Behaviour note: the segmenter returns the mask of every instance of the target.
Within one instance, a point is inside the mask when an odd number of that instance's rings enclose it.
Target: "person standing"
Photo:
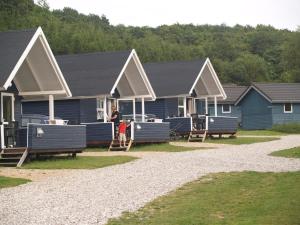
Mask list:
[[[119,129],[119,143],[121,148],[122,146],[122,141],[123,143],[123,147],[126,147],[126,130],[127,126],[126,122],[125,122],[122,120],[120,120]]]
[[[112,112],[110,120],[112,122],[114,122],[114,135],[116,138],[117,130],[118,126],[119,128],[120,119],[120,115],[115,106],[112,106]]]

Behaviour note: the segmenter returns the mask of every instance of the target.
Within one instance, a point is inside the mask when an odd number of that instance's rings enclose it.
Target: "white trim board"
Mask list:
[[[110,92],[110,94],[112,97],[114,93],[116,88],[122,77],[125,73],[125,71],[131,59],[133,59],[134,63],[135,63],[140,74],[142,79],[143,80],[148,92],[149,92],[149,96],[148,94],[147,97],[151,97],[154,101],[156,98],[156,96],[154,91],[145,72],[137,54],[135,50],[133,49],[131,52],[124,65],[118,76],[118,77],[113,86]],[[131,96],[134,97],[136,96]]]
[[[28,44],[21,56],[14,67],[6,81],[1,89],[7,90],[10,86],[13,80],[21,66],[26,59],[29,53],[34,45],[38,39],[40,40],[46,53],[53,68],[58,79],[60,84],[62,85],[64,94],[66,94],[67,97],[71,97],[72,95],[70,90],[62,74],[53,54],[51,49],[43,32],[41,28],[42,27],[38,27],[35,33]]]
[[[268,101],[271,103],[272,103],[272,100],[261,91],[256,87],[254,85],[250,85],[252,86],[249,86],[246,90],[237,100],[234,105],[235,105],[235,106],[239,104],[248,93],[251,89],[253,89],[266,99]]]
[[[206,65],[207,65],[217,86],[221,94],[219,94],[223,97],[224,101],[227,97],[227,96],[215,71],[209,59],[210,58],[206,58],[205,62],[202,67],[198,75],[189,92],[190,96],[193,92],[193,91],[195,88],[201,77]],[[206,87],[205,83],[204,84]]]

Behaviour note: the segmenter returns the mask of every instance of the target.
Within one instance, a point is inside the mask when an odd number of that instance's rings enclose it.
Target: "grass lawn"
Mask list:
[[[269,155],[276,156],[291,158],[300,158],[300,147],[295,147],[297,148],[294,148],[283,150],[278,151],[274,152],[273,152]]]
[[[189,224],[193,225],[228,224],[251,225],[281,225],[285,224],[294,225],[299,225],[300,217],[300,172],[286,173],[266,173],[244,172],[242,173],[221,173],[207,176],[195,182],[190,183],[171,193],[155,200],[136,212],[132,213],[124,213],[120,218],[109,221],[108,225],[120,225],[124,224],[137,225],[185,225]]]
[[[280,139],[279,138],[267,137],[245,137],[229,138],[225,137],[227,138],[209,138],[204,141],[208,143],[225,144],[239,145],[244,144],[249,144],[261,142],[266,142],[276,140]]]
[[[136,159],[138,158],[127,156],[100,156],[96,157],[90,156],[80,156],[73,159],[74,158],[68,157],[64,157],[60,156],[62,157],[53,157],[48,159],[40,160],[35,160],[28,163],[24,164],[22,168],[29,169],[89,169],[100,168],[117,164],[120,164],[128,162]]]
[[[146,151],[163,152],[175,152],[186,151],[190,151],[198,149],[209,149],[207,148],[191,147],[187,147],[175,146],[168,143],[163,143],[159,144],[145,144],[135,145],[129,150],[132,152],[138,152],[136,151],[142,152]],[[103,151],[108,151],[108,147],[104,148],[88,148],[84,151],[92,152]]]
[[[238,130],[237,135],[240,136],[246,135],[253,136],[279,136],[286,135],[286,134],[281,132],[269,130]]]
[[[12,187],[20,185],[26,183],[31,181],[27,179],[16,178],[1,176],[0,177],[0,189],[3,188]]]

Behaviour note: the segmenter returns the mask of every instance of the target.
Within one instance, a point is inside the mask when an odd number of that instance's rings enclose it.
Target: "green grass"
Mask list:
[[[271,137],[245,137],[229,138],[225,137],[227,138],[209,138],[204,141],[208,143],[223,144],[230,144],[234,145],[249,144],[261,142],[266,142],[275,140],[279,140],[279,138]]]
[[[168,143],[162,143],[160,144],[145,144],[133,145],[135,146],[131,147],[130,152],[143,152],[147,151],[147,152],[151,151],[158,152],[175,152],[186,151],[190,151],[198,149],[207,149],[209,148],[191,147],[187,147],[175,146]],[[108,149],[108,147],[104,148],[88,148],[84,151],[92,152],[103,151],[107,151]]]
[[[245,172],[241,173],[223,173],[207,176],[196,182],[190,183],[171,193],[155,200],[136,212],[132,213],[124,213],[120,218],[109,220],[108,225],[175,225],[223,225],[227,224],[240,225],[299,225],[300,217],[300,172],[286,173],[266,173]]]
[[[284,133],[276,131],[268,130],[238,130],[237,135],[240,136],[246,135],[253,136],[280,136],[285,135]]]
[[[300,158],[300,147],[295,147],[297,148],[294,148],[283,150],[273,152],[269,155],[276,156],[291,158]]]
[[[136,159],[138,158],[127,156],[101,156],[97,157],[87,156],[81,156],[74,158],[75,159],[68,157],[55,157],[42,160],[38,160],[32,161],[29,163],[24,164],[22,168],[29,169],[89,169],[100,168],[117,164],[120,164],[128,162]]]
[[[12,187],[27,183],[28,182],[30,182],[30,180],[26,179],[16,178],[1,176],[0,177],[0,189],[3,188]]]
[[[300,134],[300,123],[286,123],[288,124],[274,125],[271,130],[273,131],[285,133],[290,134]]]

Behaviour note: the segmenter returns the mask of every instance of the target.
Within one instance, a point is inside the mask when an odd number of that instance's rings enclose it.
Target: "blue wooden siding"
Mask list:
[[[191,130],[191,125],[192,121],[191,118],[185,117],[177,117],[173,118],[168,118],[163,121],[171,123],[170,124],[170,129],[175,132],[178,133],[189,133]]]
[[[236,106],[232,104],[230,104],[231,110],[231,112],[229,113],[222,113],[222,104],[218,104],[217,107],[217,114],[218,116],[231,117],[237,117],[238,119],[239,124],[241,121],[241,111],[240,106]],[[210,116],[214,116],[215,114],[214,106],[215,105],[211,104],[209,106],[209,114]]]
[[[165,100],[165,116],[164,118],[172,117],[176,116],[174,117],[178,116],[178,98],[168,98],[166,99]]]
[[[248,92],[248,93],[239,104],[241,108],[242,118],[242,128],[247,129],[267,129],[272,127],[272,106],[270,102],[266,100],[266,99],[253,89]]]
[[[54,125],[32,124],[28,124],[28,148],[32,150],[51,150],[74,149],[82,149],[86,147],[86,127],[81,125],[74,125],[68,126]],[[41,128],[44,133],[41,137],[38,137],[37,132],[37,128]]]
[[[221,117],[209,116],[208,119],[208,130],[209,132],[218,133],[218,132],[223,133],[235,133],[237,132],[238,124],[238,118],[236,117]]]
[[[56,117],[59,117],[65,120],[69,120],[69,124],[79,124],[80,122],[80,109],[79,100],[71,99],[67,100],[55,100],[54,109],[54,113]],[[38,101],[34,102],[23,102],[22,105],[23,114],[34,114],[49,115],[49,102],[47,101]]]
[[[148,122],[144,123],[134,123],[134,141],[137,142],[165,142],[169,141],[170,138],[169,133],[170,135],[170,130],[169,123],[163,122],[165,123],[151,123]]]
[[[169,98],[167,99],[158,99],[154,101],[145,101],[145,113],[148,114],[153,114],[157,116],[159,118],[163,119],[168,117],[177,116],[178,112],[178,99],[176,98]],[[119,104],[119,109],[120,113],[124,115],[133,113],[132,101],[120,101]],[[136,102],[136,113],[140,114],[141,112],[141,102]]]
[[[83,123],[83,125],[86,125],[86,136],[87,144],[90,145],[94,145],[100,143],[107,143],[112,141],[113,139],[113,128],[112,123],[104,123],[98,122],[96,123]]]
[[[273,124],[277,124],[292,123],[296,123],[294,122],[300,123],[300,103],[296,104],[292,104],[293,106],[293,112],[291,113],[284,113],[284,104],[272,104],[272,108]]]
[[[80,102],[80,121],[81,123],[85,123],[96,122],[97,121],[97,117],[96,108],[97,107],[96,102],[96,98],[92,98],[90,99],[81,99]]]

